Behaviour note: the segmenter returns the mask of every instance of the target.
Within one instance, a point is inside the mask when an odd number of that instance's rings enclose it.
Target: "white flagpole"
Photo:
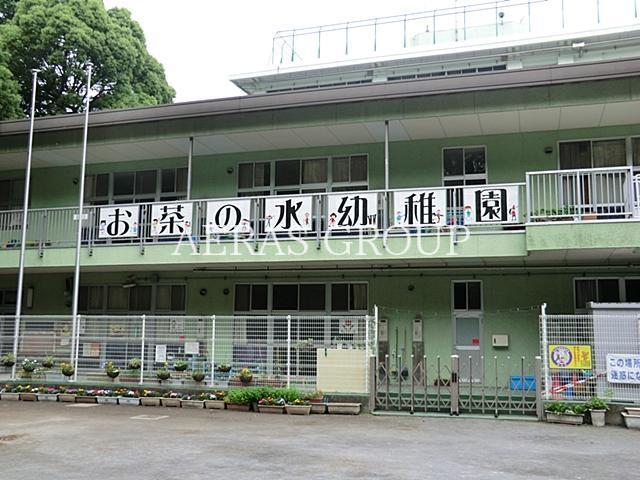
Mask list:
[[[80,282],[80,262],[81,256],[82,226],[84,203],[85,175],[87,150],[88,130],[88,126],[90,103],[92,63],[87,62],[87,83],[85,101],[85,115],[82,152],[81,167],[79,182],[80,186],[78,211],[77,216],[77,226],[76,249],[72,304],[72,326],[71,353],[70,364],[76,366],[76,370],[73,376],[73,381],[77,380],[76,349],[80,347],[76,340],[76,336],[78,333],[78,305]]]
[[[28,221],[28,213],[30,182],[32,157],[34,126],[35,109],[37,85],[37,78],[38,70],[36,69],[32,70],[33,77],[32,82],[32,93],[30,117],[30,128],[28,142],[28,149],[24,191],[23,208],[21,237],[18,274],[17,300],[16,304],[14,330],[14,338],[13,353],[16,362],[12,368],[11,379],[15,381],[16,375],[20,325],[22,310],[22,300],[24,277],[24,268]]]

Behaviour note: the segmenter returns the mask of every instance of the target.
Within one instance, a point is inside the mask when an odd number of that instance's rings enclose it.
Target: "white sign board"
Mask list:
[[[503,187],[497,186],[494,187],[488,186],[464,188],[463,200],[464,202],[463,213],[464,225],[481,224],[518,223],[520,214],[519,207],[519,187],[515,186],[507,186]]]
[[[640,385],[640,354],[606,354],[606,363],[607,381],[611,383],[636,384]]]
[[[330,230],[339,229],[356,229],[375,228],[377,224],[378,209],[377,204],[377,193],[345,193],[343,194],[328,195],[328,227]]]
[[[339,334],[357,334],[358,328],[358,320],[355,318],[351,318],[347,317],[345,318],[340,318],[339,323]]]
[[[403,191],[395,191],[393,195],[393,220],[394,226],[401,227],[434,226],[441,226],[446,224],[446,189],[431,189],[429,190]]]
[[[99,238],[124,238],[137,237],[139,233],[139,206],[134,205],[124,206],[101,207],[99,211]]]
[[[155,362],[158,363],[162,363],[167,361],[167,346],[166,344],[162,345],[159,344],[155,346]]]
[[[200,351],[199,344],[200,343],[196,341],[193,341],[189,342],[185,342],[184,347],[184,353],[188,355],[199,355]]]
[[[168,236],[191,235],[192,229],[193,207],[193,203],[171,203],[167,204],[156,204],[152,205],[151,232],[151,236]]]
[[[249,198],[244,200],[220,201],[215,201],[207,202],[206,224],[208,233],[213,234],[244,233],[250,233],[251,229],[250,219],[251,203]]]
[[[266,198],[265,205],[264,224],[265,232],[285,232],[308,231],[312,230],[312,196],[284,197],[276,197]]]

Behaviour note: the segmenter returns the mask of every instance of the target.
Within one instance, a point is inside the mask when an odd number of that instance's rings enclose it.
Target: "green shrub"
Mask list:
[[[584,404],[578,404],[563,402],[550,402],[545,404],[545,410],[552,413],[559,414],[578,414],[576,415],[584,414],[588,407]]]
[[[252,389],[230,389],[225,399],[226,403],[241,405],[252,405],[254,396],[253,395]]]
[[[587,410],[608,410],[608,403],[604,400],[597,397],[593,397],[588,401],[586,402],[585,406]]]

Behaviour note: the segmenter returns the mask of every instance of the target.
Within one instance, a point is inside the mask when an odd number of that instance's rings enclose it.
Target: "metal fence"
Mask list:
[[[416,412],[438,412],[456,415],[463,413],[491,414],[497,417],[502,414],[541,415],[540,406],[540,359],[514,358],[507,356],[480,357],[479,363],[471,357],[466,358],[455,355],[448,357],[423,357],[418,359],[411,355],[411,365],[403,365],[401,356],[395,359],[387,355],[378,365],[376,372],[375,391],[375,407],[380,410],[392,410]]]
[[[540,316],[541,354],[543,361],[543,395],[546,400],[587,400],[594,396],[613,401],[640,403],[640,318],[638,313],[566,315],[548,315],[544,313]]]
[[[0,317],[0,355],[16,352],[16,364],[14,368],[0,366],[0,379],[21,378],[50,382],[65,381],[60,368],[61,361],[75,366],[74,379],[79,382],[102,383],[110,381],[104,368],[111,361],[120,371],[117,383],[179,385],[205,385],[221,388],[244,385],[239,378],[240,371],[247,367],[252,377],[248,385],[290,386],[305,390],[321,390],[334,393],[367,394],[369,385],[368,357],[375,351],[375,317],[367,315],[346,315],[186,316],[108,316],[80,315],[74,339],[72,316],[24,316],[20,318],[19,335],[15,337],[15,316]],[[26,372],[22,365],[25,360],[38,360],[35,372]],[[46,369],[42,363],[48,356],[55,359],[56,366]],[[161,380],[166,371],[170,378]],[[199,375],[203,377],[199,382],[195,378]]]

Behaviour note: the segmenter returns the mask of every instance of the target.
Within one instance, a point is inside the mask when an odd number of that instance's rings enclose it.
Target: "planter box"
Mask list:
[[[223,400],[207,400],[204,402],[205,408],[210,409],[215,409],[224,410],[225,408],[225,401]]]
[[[549,423],[556,423],[574,425],[582,425],[584,422],[584,414],[559,414],[546,411],[546,421]]]
[[[117,405],[118,403],[118,397],[117,397],[98,396],[96,399],[98,404],[106,404]]]
[[[311,411],[311,405],[286,405],[285,409],[286,409],[287,414],[292,415],[310,415]]]
[[[596,427],[604,427],[606,423],[605,418],[606,410],[592,410],[590,411],[591,421],[592,425]]]
[[[246,405],[230,404],[231,403],[227,404],[227,409],[230,410],[236,411],[249,412],[251,407],[250,405]]]
[[[140,400],[142,406],[146,406],[157,407],[161,406],[161,398],[159,397],[141,397]]]
[[[327,405],[328,413],[332,414],[358,415],[360,413],[361,405],[360,403],[328,403]]]
[[[278,406],[270,405],[259,405],[258,408],[259,413],[274,414],[283,414],[284,412],[284,406],[282,406],[276,405]]]
[[[311,413],[314,414],[325,414],[326,412],[326,404],[322,403],[311,403]]]
[[[197,408],[201,409],[204,408],[204,401],[196,400],[181,400],[181,405],[182,407],[193,408]]]
[[[162,406],[167,407],[180,407],[181,405],[181,400],[178,398],[163,398],[165,397],[161,398],[161,402]]]
[[[629,415],[640,415],[640,407],[626,407],[625,410]]]
[[[56,394],[44,394],[38,393],[37,395],[38,401],[46,401],[57,402],[58,400],[58,395]]]
[[[119,405],[139,406],[140,404],[140,398],[134,397],[118,397],[118,401]]]
[[[58,400],[61,402],[71,403],[75,403],[76,395],[74,394],[63,393],[59,393],[58,396]]]
[[[1,400],[16,401],[20,400],[20,393],[3,393],[1,394],[0,395]]]
[[[97,403],[96,397],[94,396],[76,396],[76,403],[93,404]]]
[[[626,412],[622,412],[621,414],[622,414],[624,421],[626,427],[630,429],[640,429],[640,415],[632,415]]]
[[[25,393],[21,393],[20,396],[20,400],[25,401],[38,401],[36,393],[27,392]]]

